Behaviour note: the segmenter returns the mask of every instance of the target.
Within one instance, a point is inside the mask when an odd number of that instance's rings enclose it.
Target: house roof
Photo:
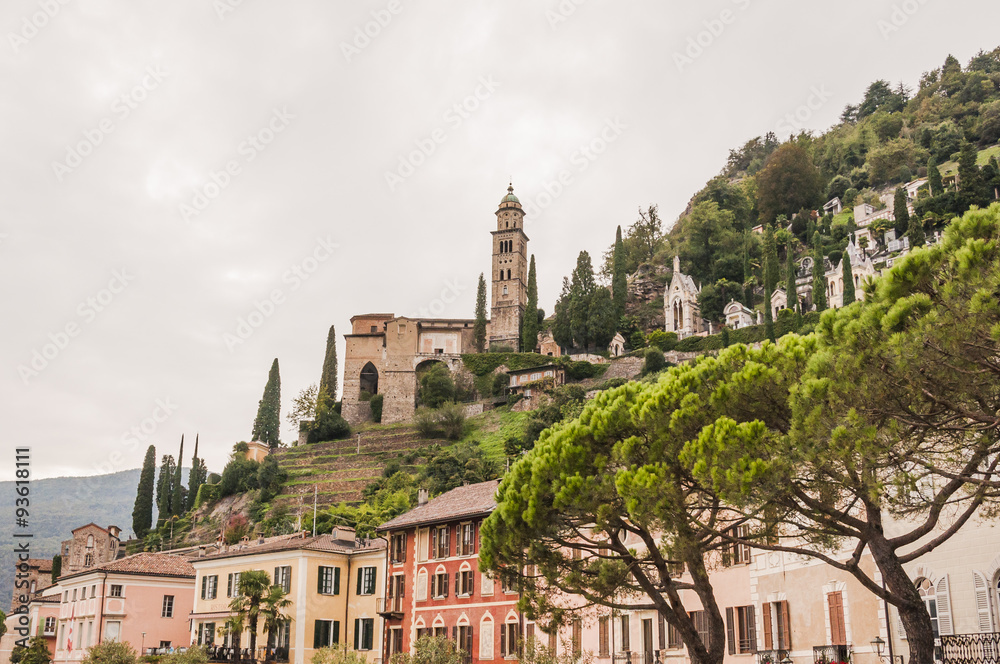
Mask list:
[[[74,529],[70,532],[75,533],[86,528],[90,527],[94,527],[106,533],[109,532],[107,529],[100,526],[92,522]]]
[[[64,582],[69,579],[96,572],[107,572],[121,574],[189,578],[195,578],[195,568],[184,558],[174,555],[163,553],[142,552],[83,570],[73,574],[60,577],[60,583]]]
[[[227,550],[191,560],[195,562],[250,556],[286,551],[305,550],[348,554],[380,550],[387,544],[381,539],[374,539],[365,541],[353,540],[348,541],[335,539],[329,534],[314,537],[301,534],[297,534],[265,542],[261,544],[250,543],[232,546]]]
[[[52,559],[29,558],[26,562],[29,567],[37,567],[40,572],[51,572],[53,567]]]
[[[509,369],[505,372],[509,375],[529,374],[535,372],[547,369],[562,369],[562,367],[553,363],[552,363],[524,369],[514,370]]]
[[[496,508],[496,495],[499,485],[499,479],[486,482],[458,487],[379,526],[378,532],[402,529],[427,524],[445,522],[465,517],[487,515]]]

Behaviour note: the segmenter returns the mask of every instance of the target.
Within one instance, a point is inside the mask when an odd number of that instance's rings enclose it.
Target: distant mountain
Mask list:
[[[132,515],[140,469],[132,469],[111,474],[85,477],[64,477],[31,481],[31,502],[28,531],[34,535],[31,541],[31,558],[50,558],[58,553],[61,542],[70,538],[72,529],[93,522],[102,527],[113,525],[120,526],[124,540],[132,534]],[[0,609],[8,610],[12,596],[16,557],[14,551],[13,524],[15,504],[14,481],[0,482],[0,593]],[[186,486],[188,469],[184,468],[183,478]]]

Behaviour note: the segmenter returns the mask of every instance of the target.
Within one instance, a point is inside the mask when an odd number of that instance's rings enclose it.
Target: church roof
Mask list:
[[[511,202],[516,203],[520,203],[519,199],[514,195],[512,183],[508,186],[508,194],[502,199],[501,204]]]

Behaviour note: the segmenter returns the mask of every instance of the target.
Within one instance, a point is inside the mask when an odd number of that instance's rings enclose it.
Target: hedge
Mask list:
[[[483,376],[492,372],[502,365],[506,365],[510,370],[518,370],[532,368],[552,363],[555,358],[534,353],[485,353],[483,354],[462,354],[462,360],[466,368],[475,376]]]

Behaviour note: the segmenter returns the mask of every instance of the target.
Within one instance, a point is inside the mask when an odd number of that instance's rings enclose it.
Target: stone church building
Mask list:
[[[696,285],[692,277],[681,272],[679,256],[675,256],[673,264],[673,274],[664,296],[666,331],[676,333],[679,339],[697,335],[705,331],[706,327],[701,315],[698,300],[701,288]]]
[[[357,424],[371,419],[369,399],[376,394],[383,394],[382,422],[388,423],[412,420],[416,405],[418,372],[435,362],[443,362],[454,372],[462,368],[461,355],[475,352],[474,319],[436,319],[400,317],[388,313],[358,315],[351,318],[351,332],[345,336],[345,350],[342,413],[349,423]],[[496,212],[496,230],[492,230],[491,301],[490,318],[487,325],[487,345],[492,348],[504,347],[516,351],[520,344],[520,331],[527,301],[528,239],[524,231],[524,210],[510,185]]]

